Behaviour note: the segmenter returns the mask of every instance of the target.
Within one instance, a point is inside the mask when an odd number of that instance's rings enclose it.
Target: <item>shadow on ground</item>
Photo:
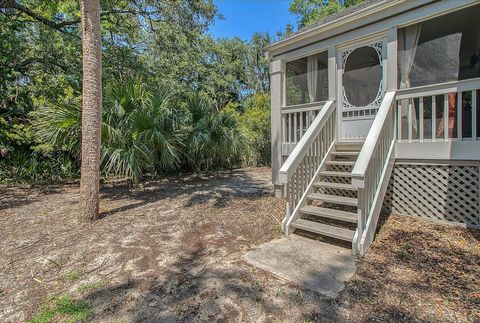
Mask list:
[[[33,203],[41,201],[50,195],[54,194],[58,194],[64,191],[69,184],[59,184],[42,186],[38,185],[32,186],[22,186],[4,185],[0,184],[0,211],[10,209],[21,207]]]
[[[219,267],[211,263],[208,256],[208,246],[200,244],[190,250],[187,256],[174,263],[165,273],[148,281],[130,281],[120,285],[101,289],[84,297],[94,307],[100,320],[114,320],[120,317],[133,322],[197,322],[214,321],[221,322],[244,321],[276,321],[280,319],[294,319],[294,321],[309,321],[321,319],[322,322],[338,322],[342,320],[336,307],[330,299],[321,297],[317,293],[287,285],[273,289],[264,281],[271,279],[268,274],[238,261],[227,267]],[[131,295],[141,290],[140,295],[133,300]],[[306,303],[313,305],[310,310],[304,311]]]
[[[101,213],[101,218],[105,218],[120,212],[131,210],[159,200],[172,200],[184,196],[189,196],[184,207],[191,207],[199,204],[212,203],[217,207],[221,207],[227,204],[234,199],[241,197],[266,196],[270,194],[270,187],[266,184],[264,179],[252,177],[252,173],[245,170],[234,170],[208,174],[197,174],[185,177],[172,177],[157,181],[146,182],[137,187],[130,187],[124,183],[119,185],[112,184],[101,187],[101,199],[118,200],[128,200],[132,202],[128,205],[126,205]]]

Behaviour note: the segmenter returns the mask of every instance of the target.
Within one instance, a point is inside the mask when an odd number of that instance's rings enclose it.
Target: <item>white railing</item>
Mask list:
[[[294,145],[299,142],[319,112],[326,102],[315,102],[317,103],[306,104],[295,106],[286,107],[282,108],[282,144],[290,145]]]
[[[396,136],[395,125],[395,92],[387,92],[382,102],[377,115],[366,138],[357,160],[352,171],[352,184],[358,188],[358,217],[357,230],[353,240],[353,250],[363,255],[373,239],[388,183],[393,168],[395,141]]]
[[[279,179],[281,184],[284,185],[284,193],[287,201],[286,214],[285,218],[282,224],[284,232],[288,234],[290,225],[295,218],[299,208],[306,200],[306,195],[313,187],[313,181],[330,150],[335,141],[336,135],[336,107],[334,101],[327,101],[302,137],[288,158],[279,171]]]
[[[480,78],[472,79],[399,90],[397,94],[397,125],[399,142],[438,142],[461,141],[476,141],[480,134],[478,120],[480,107],[479,101]]]

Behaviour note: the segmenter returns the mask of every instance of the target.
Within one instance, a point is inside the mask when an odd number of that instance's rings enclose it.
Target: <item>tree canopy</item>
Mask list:
[[[213,167],[216,161],[202,152],[210,145],[205,140],[217,126],[217,133],[226,135],[228,130],[243,129],[240,137],[246,144],[245,127],[239,127],[240,117],[244,112],[246,99],[253,95],[264,95],[269,89],[268,63],[264,55],[265,47],[273,40],[269,34],[255,33],[249,42],[236,38],[213,39],[207,29],[219,15],[212,0],[101,0],[101,15],[104,97],[106,104],[105,126],[126,137],[133,136],[137,139],[143,128],[152,136],[155,130],[139,123],[147,115],[163,125],[162,134],[172,137],[171,154],[154,155],[164,161],[153,168],[133,165],[135,158],[123,169],[112,166],[115,154],[120,153],[120,144],[129,145],[122,148],[133,153],[134,142],[123,142],[103,133],[103,175],[139,176],[146,172],[161,172],[183,169],[201,170]],[[75,178],[78,174],[80,104],[81,100],[81,45],[80,8],[77,0],[0,0],[0,180],[9,179]],[[148,95],[148,100],[132,100],[133,110],[142,112],[115,114],[123,102],[109,103],[119,99],[114,89],[141,87]],[[198,145],[194,153],[186,144],[185,137],[193,135],[189,127],[197,127]],[[189,117],[193,105],[192,96],[201,103],[203,116],[211,119]],[[238,156],[224,156],[233,152],[224,146],[219,160],[239,164]],[[164,96],[170,97],[167,108],[156,108]],[[136,161],[144,164],[150,163],[153,157],[145,155]],[[236,105],[236,113],[223,111],[228,104]],[[181,124],[166,115],[172,108]],[[189,151],[200,159],[182,158]],[[151,154],[158,154],[160,148],[149,146]],[[122,99],[138,94],[134,90]],[[133,118],[137,120],[136,124],[128,124]],[[258,161],[265,162],[266,158],[259,157]],[[197,126],[203,122],[203,130]],[[252,152],[249,156],[259,156]]]
[[[364,0],[292,0],[289,8],[290,12],[297,16],[298,24],[300,28],[306,27],[315,23],[326,17],[341,11],[348,7],[354,5],[363,1]]]

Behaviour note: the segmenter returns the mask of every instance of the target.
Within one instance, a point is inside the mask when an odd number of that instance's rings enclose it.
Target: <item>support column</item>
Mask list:
[[[274,186],[275,197],[282,197],[283,193],[279,180],[279,171],[282,165],[282,131],[281,127],[282,119],[281,109],[282,105],[282,77],[283,65],[280,60],[273,60],[270,64],[270,77],[271,99],[271,153],[272,183]]]
[[[395,27],[388,30],[387,41],[387,91],[394,91],[398,89],[398,75],[397,77],[398,69],[398,61],[397,57],[398,53],[397,48],[397,41],[398,35],[397,28]]]
[[[336,129],[335,138],[341,138],[341,134],[339,132],[341,128],[340,125],[342,119],[340,114],[342,110],[338,108],[337,93],[337,74],[336,51],[336,47],[333,45],[328,48],[328,99],[334,101],[337,106],[337,122]]]
[[[336,79],[337,70],[336,65],[336,50],[335,46],[330,46],[328,49],[328,86],[329,100],[335,100],[337,95],[336,90],[337,92]]]

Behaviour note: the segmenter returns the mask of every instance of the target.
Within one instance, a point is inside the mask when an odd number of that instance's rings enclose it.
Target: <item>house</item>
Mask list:
[[[394,212],[449,222],[461,223],[470,227],[480,228],[480,2],[476,0],[411,1],[407,0],[380,1],[366,0],[272,45],[268,49],[271,76],[272,176],[276,196],[284,196],[288,207],[282,224],[285,234],[300,230],[351,242],[353,254],[364,254],[373,240],[382,208],[387,206]]]

